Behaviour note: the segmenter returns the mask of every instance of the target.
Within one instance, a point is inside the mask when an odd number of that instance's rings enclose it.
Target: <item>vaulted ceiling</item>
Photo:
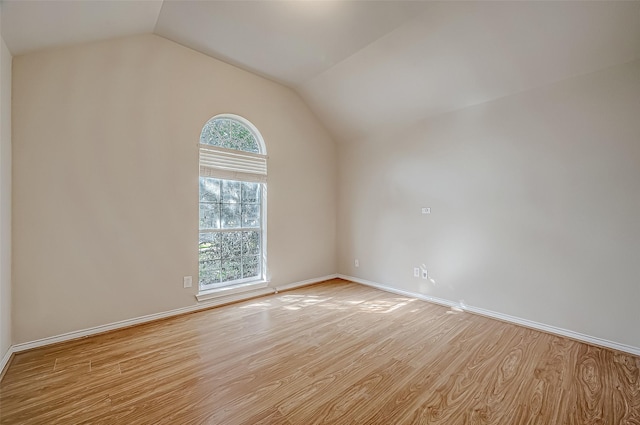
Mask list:
[[[42,49],[135,34],[153,33],[289,86],[298,91],[338,141],[357,140],[379,132],[387,132],[417,120],[462,108],[640,58],[640,2],[528,2],[304,1],[161,1],[157,0],[129,1],[30,1],[4,0],[2,4],[2,35],[12,54],[19,55]]]

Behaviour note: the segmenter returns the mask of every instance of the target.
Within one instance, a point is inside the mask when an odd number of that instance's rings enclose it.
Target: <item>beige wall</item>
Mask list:
[[[639,270],[640,252],[640,60],[430,119],[391,135],[339,147],[339,272],[391,286],[514,316],[640,348]],[[436,284],[413,277],[411,269],[425,262]],[[420,207],[431,207],[432,215],[420,215]],[[358,258],[361,266],[355,269],[353,259]]]
[[[11,83],[12,57],[3,39],[0,38],[0,361],[4,357],[12,344],[11,257],[11,184],[12,170],[11,133]]]
[[[635,62],[433,118],[394,133],[340,147],[339,171],[333,141],[294,91],[155,36],[146,35],[14,57],[13,152],[13,341],[19,343],[195,304],[195,289],[182,289],[182,275],[197,275],[197,142],[201,126],[213,115],[232,112],[251,120],[264,135],[269,155],[268,242],[269,268],[273,287],[338,272],[402,289],[422,293],[639,347],[637,301],[640,297],[635,264],[640,263],[640,201],[636,185],[640,178],[640,62]],[[10,231],[11,177],[10,165],[2,164],[3,264],[11,260],[5,233]],[[10,278],[5,266],[1,288],[2,350],[10,344]],[[412,268],[426,263],[436,284],[412,277]],[[11,148],[3,105],[2,153]],[[5,81],[11,81],[2,65],[2,100],[6,103]],[[336,262],[335,210],[338,214],[338,266]],[[422,206],[433,208],[429,216],[419,214]]]
[[[14,340],[19,343],[195,304],[196,288],[182,289],[182,276],[197,276],[198,188],[198,141],[202,125],[218,113],[235,113],[248,119],[262,132],[269,154],[268,217],[268,264],[273,286],[324,276],[336,272],[336,148],[331,138],[294,91],[153,35],[145,35],[14,57],[13,169]]]

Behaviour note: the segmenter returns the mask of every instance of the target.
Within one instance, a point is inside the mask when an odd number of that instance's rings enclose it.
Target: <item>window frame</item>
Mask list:
[[[200,258],[198,258],[198,290],[197,299],[201,301],[211,298],[215,298],[266,287],[269,283],[267,261],[267,193],[266,170],[266,149],[264,141],[260,133],[252,123],[243,117],[232,114],[219,114],[209,119],[202,128],[201,137],[207,125],[214,120],[227,119],[238,123],[248,129],[258,144],[259,153],[224,147],[206,143],[199,143],[199,185],[201,178],[213,178],[222,181],[233,181],[257,183],[260,189],[260,226],[251,228],[242,227],[242,219],[238,228],[200,229],[200,188],[198,192],[198,257],[200,253],[200,233],[224,233],[254,231],[260,231],[259,272],[258,276],[237,279],[203,287],[200,277]],[[220,170],[219,177],[209,171],[203,176],[202,167],[202,155],[203,149],[207,151],[215,151],[217,147],[222,153],[232,151],[263,157],[265,162],[264,178],[259,181],[248,180],[245,173],[237,173],[234,178],[229,176],[229,171]],[[220,196],[222,196],[222,182],[220,188]],[[242,196],[239,203],[242,206]]]

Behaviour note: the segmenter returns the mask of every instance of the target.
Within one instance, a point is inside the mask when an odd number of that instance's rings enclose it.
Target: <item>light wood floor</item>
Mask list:
[[[330,282],[28,352],[16,355],[0,386],[0,424],[277,424],[300,425],[325,424],[634,424],[640,424],[640,358],[465,313],[454,313],[446,308],[335,279]]]

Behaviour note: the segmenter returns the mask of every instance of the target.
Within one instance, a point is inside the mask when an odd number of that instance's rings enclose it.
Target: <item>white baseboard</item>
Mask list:
[[[0,379],[3,375],[3,373],[5,368],[9,362],[14,351],[13,346],[10,346],[5,354],[0,361]]]
[[[10,348],[9,353],[0,365],[1,372],[11,353],[16,353],[61,342],[77,339],[106,332],[149,322],[174,316],[193,312],[240,301],[252,298],[276,293],[277,292],[304,286],[336,278],[338,275],[329,275],[303,281],[286,284],[276,288],[270,287],[258,289],[254,291],[236,294],[217,298],[186,307],[124,320],[112,323],[66,333],[19,344],[15,344]]]
[[[388,292],[419,299],[445,306],[461,308],[466,311],[487,317],[507,322],[572,339],[589,344],[608,348],[638,356],[640,356],[640,348],[608,340],[545,324],[481,308],[466,305],[462,306],[457,302],[409,291],[402,290],[378,283],[350,276],[338,274],[339,278],[379,289]]]
[[[358,283],[388,292],[419,299],[427,301],[444,306],[449,307],[459,306],[459,303],[440,298],[428,296],[423,294],[407,291],[360,278],[339,274],[338,277],[342,279]]]
[[[313,284],[337,278],[338,276],[337,274],[328,275],[320,278],[311,279],[292,283],[278,286],[273,288],[277,292],[279,292]]]

